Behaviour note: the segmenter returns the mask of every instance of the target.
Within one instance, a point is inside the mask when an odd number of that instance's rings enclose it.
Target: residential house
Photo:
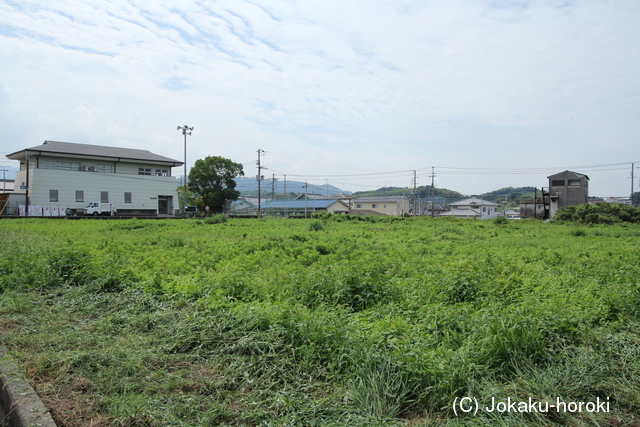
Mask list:
[[[561,172],[547,177],[549,181],[550,211],[549,216],[552,219],[559,210],[567,206],[572,206],[589,203],[588,191],[589,177],[586,175],[566,170]]]
[[[367,212],[371,212],[375,214],[402,216],[409,213],[410,207],[410,200],[405,196],[365,196],[352,199],[352,206],[349,213],[352,214],[367,214]]]
[[[460,218],[466,218],[487,219],[496,218],[498,215],[498,210],[499,204],[475,197],[474,197],[452,203],[450,203],[451,210],[440,214],[439,217],[448,216],[452,216]]]
[[[284,216],[308,216],[316,212],[326,212],[338,214],[347,214],[350,208],[338,199],[303,199],[301,200],[271,201],[261,203],[260,208],[261,214],[265,215]]]
[[[548,206],[545,200],[548,200],[546,193],[540,195],[540,197],[529,199],[521,199],[520,204],[520,218],[536,218],[543,219],[548,217]]]
[[[183,165],[182,162],[143,150],[53,141],[45,141],[42,145],[24,149],[10,154],[6,157],[20,162],[20,169],[16,174],[16,193],[21,192],[24,198],[24,214],[31,215],[48,212],[52,215],[67,210],[79,212],[91,202],[108,203],[121,214],[144,215],[174,216],[178,206],[178,199],[176,179],[172,174],[172,167]]]

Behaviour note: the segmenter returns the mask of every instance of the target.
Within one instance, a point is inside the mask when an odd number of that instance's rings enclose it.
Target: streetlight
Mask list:
[[[191,131],[195,128],[186,126],[178,126],[176,130],[181,130],[184,137],[184,176],[183,178],[184,182],[183,205],[183,215],[186,211],[187,203],[187,151],[186,147],[187,135],[191,135]]]

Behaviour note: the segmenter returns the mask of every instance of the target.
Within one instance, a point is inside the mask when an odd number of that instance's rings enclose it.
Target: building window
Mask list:
[[[568,180],[568,185],[571,186],[580,186],[581,184],[580,180],[579,179],[577,180],[573,179],[575,180]]]
[[[553,187],[562,186],[562,187],[565,186],[565,181],[563,180],[552,180],[552,182],[551,184]]]
[[[49,193],[49,201],[52,202],[58,202],[58,190],[51,190],[50,188]]]
[[[98,172],[107,173],[112,173],[113,171],[113,166],[111,165],[98,164],[96,168],[97,173]]]
[[[384,207],[386,210],[387,206],[388,205],[383,205],[383,209]]]
[[[52,161],[45,161],[44,169],[72,170],[76,171],[80,170],[80,162],[74,162]]]
[[[101,203],[109,203],[108,192],[106,191],[101,191]]]
[[[80,190],[76,190],[75,193],[75,201],[78,202],[84,202],[84,192]]]
[[[149,168],[139,168],[138,175],[151,175],[151,169]]]
[[[155,176],[168,176],[168,170],[166,169],[156,169],[155,172]]]
[[[372,204],[372,208],[378,208],[378,204]]]
[[[356,208],[358,209],[362,208],[362,205],[360,204],[356,204]]]
[[[130,192],[125,192],[124,195],[124,203],[132,203],[132,193]]]

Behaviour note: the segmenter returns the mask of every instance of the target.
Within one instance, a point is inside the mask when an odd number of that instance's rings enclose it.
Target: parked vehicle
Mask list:
[[[114,208],[112,204],[96,202],[91,202],[84,210],[84,215],[90,215],[99,216],[97,215],[111,216],[115,215],[116,210]]]

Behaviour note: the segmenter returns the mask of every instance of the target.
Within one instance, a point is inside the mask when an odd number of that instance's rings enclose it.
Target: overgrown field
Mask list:
[[[0,344],[7,346],[61,426],[442,426],[640,426],[640,225],[581,226],[527,221],[506,222],[420,218],[391,221],[340,221],[328,218],[307,220],[266,219],[198,220],[0,220]],[[506,406],[489,413],[493,402],[539,402],[540,407]],[[463,413],[477,400],[480,410]]]

